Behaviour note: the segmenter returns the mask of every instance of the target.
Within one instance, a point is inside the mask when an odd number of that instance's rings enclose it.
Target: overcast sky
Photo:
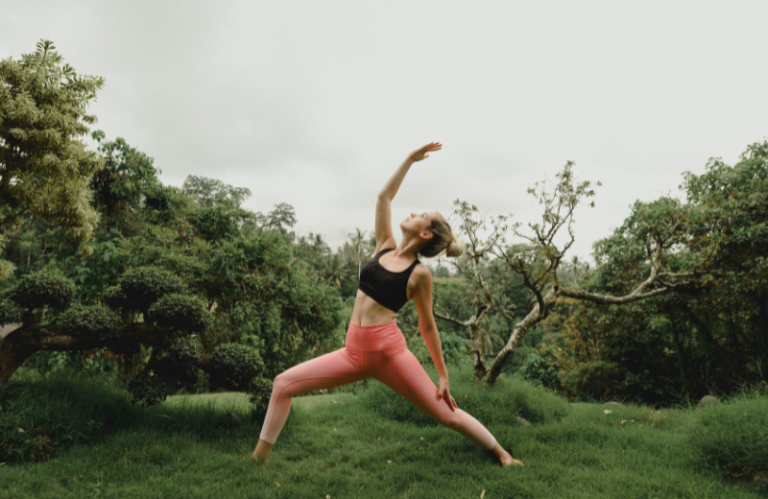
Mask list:
[[[523,223],[536,220],[541,211],[525,190],[538,180],[551,179],[569,159],[579,179],[603,182],[594,199],[596,208],[577,211],[575,255],[588,258],[593,243],[621,224],[635,200],[649,201],[667,193],[678,194],[684,170],[702,174],[708,158],[719,156],[732,165],[748,144],[768,138],[768,11],[767,1],[534,1],[399,1],[375,2],[347,1],[67,1],[1,0],[0,11],[0,58],[34,52],[37,41],[49,38],[78,73],[103,76],[106,82],[91,110],[109,139],[120,136],[154,158],[164,183],[180,186],[188,174],[213,177],[254,192],[245,207],[266,213],[283,201],[296,207],[298,234],[320,233],[335,249],[354,228],[373,231],[375,195],[409,152],[429,142],[440,141],[444,148],[412,167],[393,203],[393,228],[400,239],[398,224],[410,213],[437,210],[449,216],[454,198],[470,201],[489,214],[510,214]]]

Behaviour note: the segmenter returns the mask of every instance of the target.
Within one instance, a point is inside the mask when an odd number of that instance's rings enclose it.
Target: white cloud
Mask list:
[[[355,226],[372,231],[374,196],[409,151],[437,139],[445,148],[412,168],[393,204],[393,226],[411,211],[434,210],[449,211],[454,198],[465,199],[494,214],[511,212],[524,223],[540,215],[538,207],[525,192],[534,181],[552,177],[567,160],[574,160],[579,178],[603,181],[595,199],[596,208],[579,211],[575,253],[586,257],[593,242],[623,222],[634,199],[650,200],[678,187],[685,169],[701,173],[708,157],[721,156],[732,164],[748,144],[768,136],[768,33],[764,28],[768,5],[764,2],[532,2],[339,2],[47,2],[25,1],[5,5],[0,23],[0,57],[16,57],[33,50],[39,38],[53,39],[63,57],[81,73],[103,75],[107,81],[93,109],[108,137],[120,136],[155,158],[164,181],[179,186],[189,174],[210,176],[254,191],[248,207],[265,212],[281,201],[296,207],[300,231],[322,233],[334,248]]]

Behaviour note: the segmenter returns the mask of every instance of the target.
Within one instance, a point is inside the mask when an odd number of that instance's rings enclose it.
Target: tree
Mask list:
[[[371,259],[373,250],[375,249],[375,244],[372,248],[366,238],[366,231],[356,228],[354,232],[348,234],[348,239],[340,249],[341,258],[345,260],[350,260],[355,262],[357,267],[357,274],[358,282],[363,263]]]
[[[15,288],[5,293],[0,304],[0,324],[21,321],[23,325],[0,341],[0,383],[5,383],[28,357],[39,350],[56,351],[87,350],[106,347],[120,356],[136,352],[141,344],[152,348],[150,359],[139,372],[130,377],[129,388],[136,402],[145,405],[153,405],[185,386],[193,385],[197,379],[196,369],[204,369],[212,378],[212,384],[232,389],[251,390],[261,398],[268,395],[268,381],[257,378],[264,366],[258,354],[245,347],[222,345],[210,355],[203,354],[193,339],[194,335],[203,333],[211,324],[211,317],[202,300],[192,295],[183,294],[184,282],[168,271],[152,266],[131,269],[122,275],[117,285],[104,290],[101,303],[86,306],[74,304],[75,287],[71,280],[57,273],[37,272],[24,277]]]
[[[551,190],[539,182],[528,190],[544,208],[541,222],[528,225],[531,233],[522,232],[520,222],[507,226],[507,216],[499,216],[492,220],[492,232],[486,243],[487,248],[484,253],[493,255],[502,260],[508,269],[520,275],[526,288],[535,296],[535,304],[526,316],[516,324],[508,340],[488,366],[485,361],[481,341],[473,342],[472,350],[474,371],[478,383],[493,384],[500,373],[504,364],[513,353],[527,331],[545,318],[561,296],[598,303],[611,304],[623,304],[654,297],[691,284],[700,276],[709,272],[710,253],[676,252],[691,237],[687,209],[677,200],[666,197],[651,203],[635,203],[632,213],[623,226],[614,233],[615,243],[610,245],[610,259],[603,262],[601,275],[610,276],[622,285],[619,295],[592,292],[582,289],[564,287],[558,278],[558,270],[575,238],[573,227],[575,208],[586,198],[595,196],[589,181],[575,183],[572,172],[573,163],[568,162],[556,176],[557,182]],[[468,203],[457,200],[455,213],[459,214],[465,226],[471,228],[484,226],[484,219],[475,220],[472,215],[478,210]],[[470,250],[483,243],[474,229],[465,232],[470,239]],[[524,239],[526,244],[510,244],[506,242],[507,229],[514,236]],[[566,241],[561,244],[555,243],[555,238],[563,227],[567,233]]]
[[[107,228],[118,228],[122,231],[132,228],[134,232],[138,232],[136,225],[142,226],[138,218],[142,205],[158,190],[160,183],[157,177],[161,172],[155,168],[153,158],[129,145],[123,138],[119,137],[112,141],[105,141],[105,132],[98,130],[91,135],[99,144],[98,150],[103,159],[103,167],[92,177],[91,184],[94,195],[94,206],[105,219]]]
[[[474,314],[466,320],[461,320],[450,316],[438,303],[439,287],[438,281],[433,283],[435,297],[433,301],[433,315],[441,319],[469,329],[469,337],[471,341],[471,353],[476,379],[484,373],[480,370],[484,365],[484,359],[490,339],[486,330],[482,328],[483,320],[494,306],[493,296],[487,282],[483,277],[480,271],[480,262],[488,257],[488,252],[507,228],[500,223],[493,227],[492,232],[485,242],[479,239],[478,232],[487,226],[482,216],[478,216],[478,210],[476,206],[465,203],[461,203],[457,200],[455,213],[461,217],[460,232],[466,234],[470,240],[465,253],[460,259],[454,259],[453,265],[464,277],[474,284],[475,292],[472,302]],[[497,222],[503,222],[500,218]]]
[[[92,196],[88,185],[92,176],[100,168],[101,160],[95,152],[86,150],[83,142],[77,139],[88,132],[88,125],[96,122],[95,116],[86,114],[87,107],[103,84],[102,77],[78,75],[69,64],[62,65],[62,57],[56,52],[52,42],[45,40],[39,42],[35,53],[22,55],[20,62],[10,58],[0,62],[0,231],[19,221],[20,217],[28,214],[56,226],[67,228],[72,236],[80,240],[89,239],[98,221],[98,215],[91,205]]]
[[[182,191],[186,194],[193,197],[198,205],[210,207],[224,203],[230,203],[239,208],[243,201],[249,198],[252,194],[249,189],[240,187],[234,187],[219,180],[200,176],[189,175],[185,180],[182,186]]]

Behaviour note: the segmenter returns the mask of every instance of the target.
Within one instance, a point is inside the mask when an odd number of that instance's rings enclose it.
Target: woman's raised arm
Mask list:
[[[415,162],[421,161],[429,156],[428,152],[440,150],[442,147],[441,143],[432,142],[412,152],[398,168],[386,183],[378,195],[379,199],[383,198],[390,201],[394,198],[403,180],[411,165]]]
[[[430,156],[427,152],[440,150],[442,147],[441,143],[432,142],[412,152],[399,167],[386,183],[379,193],[377,198],[375,228],[375,235],[377,247],[377,253],[383,247],[389,247],[389,239],[393,247],[395,243],[391,225],[391,201],[395,196],[406,174],[414,162],[420,161]]]

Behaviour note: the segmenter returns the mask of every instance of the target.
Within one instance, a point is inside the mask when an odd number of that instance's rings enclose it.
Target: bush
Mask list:
[[[79,339],[89,341],[105,341],[119,337],[123,329],[123,324],[119,316],[114,312],[105,306],[101,305],[96,305],[87,307],[77,306],[69,309],[62,316],[59,322],[61,332],[66,335]]]
[[[198,380],[199,369],[197,365],[201,358],[202,354],[200,348],[194,343],[188,340],[175,338],[167,341],[162,353],[159,357],[155,366],[153,366],[153,370],[156,375],[174,380],[184,387],[196,384]]]
[[[127,297],[120,286],[110,286],[104,290],[101,297],[102,301],[112,308],[117,309],[130,309]]]
[[[216,348],[211,357],[210,367],[211,389],[223,389],[233,391],[245,391],[249,390],[256,377],[262,372],[264,366],[261,358],[257,350],[243,345],[235,344],[224,344]]]
[[[608,397],[616,392],[617,387],[621,373],[618,363],[603,361],[602,360],[582,364],[565,376],[563,380],[567,391],[582,400],[595,400]]]
[[[461,337],[454,333],[448,334],[440,334],[440,338],[444,359],[446,363],[450,363],[457,366],[461,363],[461,360],[471,354],[471,341]]]
[[[251,384],[248,390],[249,396],[249,400],[253,405],[253,416],[257,419],[263,419],[266,414],[273,387],[273,381],[262,377],[257,377]]]
[[[0,296],[0,326],[8,324],[13,324],[21,322],[22,318],[22,312],[18,305],[7,296],[7,292]]]
[[[153,303],[163,296],[181,291],[183,286],[182,280],[170,272],[157,267],[148,266],[135,268],[126,271],[119,279],[120,291],[123,297],[123,308],[128,308],[142,312],[146,312]],[[120,296],[116,291],[110,291],[112,299]]]
[[[11,292],[9,297],[23,308],[31,310],[48,306],[54,309],[61,310],[66,309],[75,294],[75,287],[72,281],[62,275],[43,271],[39,271],[28,275],[22,278],[17,286]]]
[[[207,329],[211,322],[211,314],[206,310],[204,302],[200,298],[178,294],[170,294],[162,297],[149,308],[148,318],[158,326],[190,334],[202,332]]]
[[[532,423],[546,423],[558,421],[566,415],[568,408],[565,400],[549,391],[521,380],[499,377],[494,387],[476,387],[471,363],[465,362],[450,371],[450,391],[458,406],[485,424],[517,425],[517,416],[521,416]],[[361,403],[380,415],[393,420],[421,425],[435,425],[439,424],[421,411],[406,399],[382,383],[371,380],[369,387],[360,394]],[[426,369],[436,388],[438,376],[434,367],[428,365]]]
[[[439,333],[444,359],[446,363],[457,366],[465,359],[469,358],[471,349],[471,341],[461,337],[453,333],[447,334]],[[433,359],[423,339],[420,335],[406,339],[407,347],[419,361],[423,365],[434,365]]]
[[[179,391],[182,385],[178,380],[170,377],[161,376],[154,373],[145,371],[135,376],[131,376],[128,381],[128,390],[131,394],[132,402],[137,405],[143,407],[147,407],[155,405],[165,400],[170,395],[174,394]]]
[[[689,454],[693,462],[702,468],[733,476],[740,476],[751,471],[768,471],[768,397],[751,397],[743,395],[722,403],[695,410],[696,416],[693,422],[686,429],[689,439]]]
[[[12,381],[0,386],[0,462],[45,461],[73,444],[86,442],[103,435],[129,426],[140,415],[131,404],[127,393],[111,385],[87,378],[68,375],[57,375],[32,383]]]
[[[158,182],[153,182],[146,186],[144,192],[145,200],[145,204],[149,207],[155,210],[164,211],[170,210],[172,206],[172,197],[169,189]]]
[[[537,386],[543,386],[553,390],[559,388],[560,382],[557,370],[555,367],[548,364],[545,358],[536,353],[530,353],[519,370],[519,375],[524,379]]]
[[[196,385],[199,380],[199,372],[198,363],[202,356],[200,349],[196,344],[189,340],[177,338],[169,338],[164,343],[161,349],[153,353],[156,357],[151,360],[151,365],[139,374],[131,377],[128,382],[128,389],[131,394],[134,403],[145,407],[154,405],[165,400],[170,395],[175,394],[185,387]]]

